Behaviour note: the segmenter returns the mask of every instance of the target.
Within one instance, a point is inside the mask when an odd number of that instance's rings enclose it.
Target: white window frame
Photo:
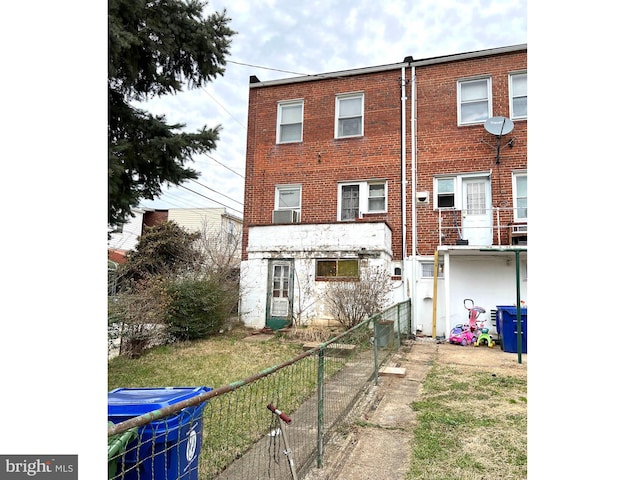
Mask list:
[[[362,92],[355,93],[341,94],[336,96],[335,107],[335,115],[334,138],[345,138],[360,137],[364,135],[364,93]],[[355,99],[360,99],[360,110],[359,115],[352,115],[346,116],[347,115],[340,116],[340,106],[342,101],[347,100],[352,100]],[[360,118],[360,128],[358,133],[348,135],[340,134],[340,120],[347,120],[353,118]]]
[[[482,171],[482,172],[465,173],[457,174],[449,174],[437,175],[433,177],[433,210],[462,210],[462,184],[464,179],[475,178],[473,177],[491,178],[491,172]],[[453,207],[440,207],[438,184],[440,179],[449,179],[453,180],[453,187],[454,203]]]
[[[469,78],[457,80],[457,104],[458,126],[469,125],[474,125],[485,122],[489,118],[493,117],[492,106],[492,80],[490,76],[483,76],[479,77]],[[463,121],[463,106],[467,106],[481,103],[486,104],[487,116],[480,118],[475,118],[472,120]],[[472,83],[479,83],[482,82],[486,82],[487,96],[463,100],[463,90],[465,86],[468,86]]]
[[[302,186],[299,184],[287,184],[285,185],[276,185],[275,190],[274,210],[294,210],[299,213],[301,212]],[[293,206],[291,205],[280,205],[280,193],[288,190],[292,191],[297,190],[298,192],[298,205]]]
[[[303,138],[304,100],[302,99],[296,99],[294,100],[290,100],[278,102],[277,121],[277,127],[276,131],[277,135],[276,144],[288,143],[297,143],[302,142]],[[297,125],[300,124],[300,134],[299,138],[291,140],[282,140],[282,127],[289,125]],[[290,107],[300,107],[300,116],[299,121],[294,122],[284,123],[284,119],[283,110]]]
[[[514,106],[513,102],[514,98],[524,98],[525,100],[528,98],[527,71],[521,71],[519,72],[514,72],[509,75],[509,95],[510,109],[511,119],[516,120],[523,119],[527,118],[528,109],[524,115],[515,115],[514,110]],[[513,85],[513,80],[518,77],[520,78],[524,77],[525,81],[525,88],[526,92],[523,94],[521,93],[518,95],[515,94],[515,88]]]
[[[435,264],[433,258],[432,260],[420,261],[420,277],[424,279],[434,278],[434,268]],[[439,262],[438,274],[438,278],[444,278],[444,263],[442,259],[440,259]]]
[[[352,221],[351,219],[343,220],[342,217],[342,187],[358,185],[358,191],[359,211],[356,218],[362,218],[363,214],[380,213],[386,213],[388,208],[388,184],[387,180],[370,180],[368,181],[340,182],[338,185],[337,202],[337,219],[340,221]],[[370,187],[373,185],[384,185],[384,209],[369,209],[370,191]]]
[[[519,209],[523,209],[528,210],[528,206],[522,207],[518,207],[518,199],[523,198],[528,201],[528,179],[526,171],[514,171],[512,177],[513,206],[514,210],[513,209],[514,222],[527,222],[528,211],[524,216],[519,216]],[[517,183],[517,179],[522,177],[527,178],[527,195],[520,195],[520,192],[518,192]]]

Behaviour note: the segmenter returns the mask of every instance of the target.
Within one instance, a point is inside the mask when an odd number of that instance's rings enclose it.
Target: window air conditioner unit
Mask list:
[[[282,224],[299,223],[299,212],[294,210],[274,210],[272,216],[272,223],[277,224]]]

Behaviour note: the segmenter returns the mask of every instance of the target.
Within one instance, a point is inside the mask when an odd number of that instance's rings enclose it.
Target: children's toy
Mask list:
[[[471,299],[465,299],[464,302],[465,307],[469,312],[469,323],[474,339],[474,346],[478,346],[486,344],[489,348],[493,348],[495,346],[495,342],[489,333],[489,328],[485,326],[485,321],[480,321],[479,318],[481,313],[487,313],[484,308],[474,305],[474,301]]]
[[[485,344],[490,348],[492,348],[495,346],[495,342],[489,333],[489,329],[482,324],[480,328],[480,334],[477,338],[474,344],[475,347]]]
[[[471,332],[469,324],[458,324],[451,330],[449,338],[449,343],[454,344],[458,344],[464,346],[473,344],[476,340],[475,336]]]
[[[468,312],[470,331],[477,337],[477,332],[478,328],[477,323],[479,320],[480,314],[487,312],[483,307],[475,306],[473,299],[464,299],[464,305]]]

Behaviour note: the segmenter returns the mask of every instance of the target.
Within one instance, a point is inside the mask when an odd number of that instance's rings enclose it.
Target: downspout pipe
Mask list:
[[[416,85],[415,66],[411,65],[411,157],[412,167],[411,177],[412,181],[411,192],[412,218],[412,306],[411,332],[415,335],[419,314],[418,310],[420,302],[418,300],[416,292],[417,288],[417,242],[417,225],[416,196],[416,187],[417,183],[416,174],[417,170],[416,161],[416,126],[415,122],[416,118]]]
[[[406,176],[406,94],[406,66],[403,64],[401,71],[401,137],[400,141],[401,149],[401,192],[402,198],[401,202],[402,218],[402,271],[403,285],[406,285],[407,278],[406,269],[407,249],[406,245],[407,239],[407,220],[406,207],[407,203],[406,198],[406,185],[407,181]]]

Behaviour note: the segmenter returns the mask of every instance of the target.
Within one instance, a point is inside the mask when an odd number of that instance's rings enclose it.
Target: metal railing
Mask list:
[[[373,384],[377,384],[379,368],[401,348],[402,340],[410,335],[411,315],[410,300],[390,307],[326,342],[311,346],[293,359],[231,384],[206,391],[186,400],[109,426],[109,479],[137,479],[260,479],[301,478],[313,466],[322,467],[325,443],[338,431],[347,415]]]
[[[483,230],[488,230],[492,238],[492,245],[502,246],[510,244],[512,238],[522,238],[521,233],[526,234],[527,222],[515,219],[515,210],[523,210],[523,208],[503,207],[492,207],[483,211],[484,212],[488,211],[491,213],[492,221],[490,226],[483,227],[477,226],[465,226],[464,229]],[[462,222],[463,218],[470,212],[466,210],[458,210],[450,208],[441,208],[437,210],[438,214],[438,233],[439,245],[455,245],[458,239],[462,237],[461,233],[463,229]],[[518,231],[522,226],[524,230]]]

